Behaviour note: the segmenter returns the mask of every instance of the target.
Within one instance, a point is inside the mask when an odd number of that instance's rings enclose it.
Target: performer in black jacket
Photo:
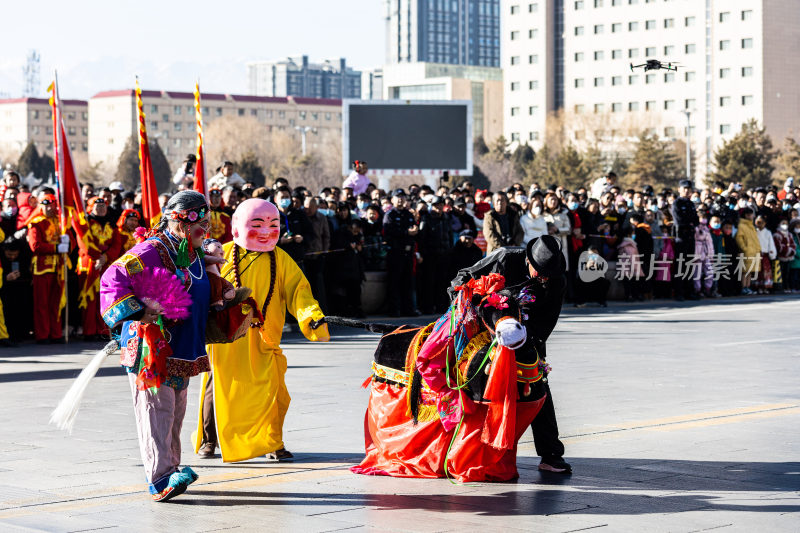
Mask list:
[[[566,287],[566,264],[558,240],[549,234],[529,242],[526,248],[501,248],[472,266],[459,271],[449,290],[451,298],[455,295],[454,287],[460,286],[469,280],[493,273],[501,273],[506,279],[506,287],[527,283],[536,300],[526,306],[527,319],[524,324],[527,330],[528,340],[520,350],[537,350],[542,361],[546,359],[546,341],[555,327],[559,317]],[[533,435],[537,453],[541,456],[539,470],[567,474],[571,473],[571,466],[563,460],[564,446],[558,437],[558,430],[553,401],[548,383],[544,383],[547,399],[532,425]]]
[[[671,210],[674,222],[675,256],[677,262],[682,255],[684,264],[691,259],[695,252],[695,229],[699,223],[695,205],[690,199],[693,189],[692,182],[688,180],[681,180],[679,184],[679,195],[674,201]],[[674,275],[673,284],[676,300],[682,301],[686,298],[693,299],[700,299],[694,291],[694,281],[684,272],[680,276]]]

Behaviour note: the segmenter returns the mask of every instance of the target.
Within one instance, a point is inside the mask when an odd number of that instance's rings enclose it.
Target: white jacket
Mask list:
[[[246,182],[237,172],[226,178],[221,172],[216,174],[208,180],[208,189],[223,189],[229,185],[240,189]]]
[[[533,239],[541,236],[547,234],[547,222],[542,214],[534,219],[530,212],[526,212],[520,219],[521,224],[524,232],[524,237],[523,242],[525,245]]]
[[[757,230],[757,233],[761,248],[762,253],[767,253],[770,260],[775,260],[777,256],[777,251],[773,237],[772,233],[766,228],[762,228],[764,229]]]

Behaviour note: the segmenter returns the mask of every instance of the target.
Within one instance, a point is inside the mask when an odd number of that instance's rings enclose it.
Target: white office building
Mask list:
[[[578,145],[593,143],[613,145],[626,140],[646,128],[665,138],[685,138],[688,111],[692,146],[699,175],[708,171],[716,147],[739,131],[741,124],[753,117],[766,127],[777,146],[785,136],[800,133],[800,5],[796,0],[502,0],[502,64],[504,71],[504,135],[513,142],[528,142],[537,148],[545,141],[547,115],[560,109],[566,118],[568,139]],[[642,65],[649,59],[678,63],[677,71],[632,69],[629,65]]]

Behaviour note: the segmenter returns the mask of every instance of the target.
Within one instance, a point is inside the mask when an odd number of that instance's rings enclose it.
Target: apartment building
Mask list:
[[[37,98],[16,98],[14,99],[0,99],[0,145],[5,151],[21,153],[29,142],[33,141],[39,153],[53,155],[53,124],[51,108],[47,99]],[[88,103],[84,100],[62,100],[64,122],[72,151],[75,155],[88,152]]]
[[[343,58],[315,63],[310,62],[307,55],[276,61],[256,61],[247,63],[249,94],[259,96],[275,96],[279,97],[292,96],[315,98],[361,98],[361,72],[353,70]]]

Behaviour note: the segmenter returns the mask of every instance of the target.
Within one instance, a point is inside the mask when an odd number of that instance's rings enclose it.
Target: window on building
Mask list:
[[[603,103],[595,103],[593,109],[594,107],[594,113],[596,114],[600,114],[605,112],[605,107]]]
[[[153,130],[157,130],[158,128],[158,121],[151,121],[150,125],[149,125]]]
[[[656,55],[656,47],[646,47],[645,52],[645,57],[651,57]]]
[[[512,31],[510,34],[510,39],[513,40],[518,40],[519,38],[519,31]]]
[[[692,54],[696,53],[696,45],[692,43],[693,44],[686,44],[684,50],[686,55],[687,54]]]
[[[576,52],[574,55],[574,60],[575,62],[579,62],[584,60],[584,53],[582,52]]]
[[[622,5],[622,0],[611,0],[611,5],[614,7],[621,5]]]
[[[639,77],[638,75],[629,75],[628,78],[628,84],[631,85],[638,83]]]
[[[684,105],[684,109],[690,110],[695,108],[696,106],[696,100],[694,99],[685,99]]]
[[[594,60],[596,61],[605,59],[604,58],[604,52],[602,51],[595,51],[594,54]]]
[[[76,118],[76,113],[74,112],[68,112],[67,115],[67,120],[75,120]]]
[[[594,34],[602,34],[604,31],[604,25],[602,24],[597,24],[599,25],[594,25],[593,32],[594,30]]]
[[[673,127],[665,127],[664,132],[664,136],[670,138],[674,138],[675,136],[675,128]]]
[[[719,15],[719,22],[722,23],[727,22],[729,21],[731,17],[731,13],[729,12],[720,12]]]
[[[223,110],[221,107],[217,107],[216,109],[215,107],[216,116],[222,116],[223,112]]]
[[[628,50],[628,57],[630,58],[634,58],[638,57],[639,53],[639,49],[637,48],[632,48]]]
[[[602,77],[595,77],[593,81],[594,88],[595,87],[602,87],[604,84],[604,78]]]
[[[177,105],[173,106],[173,114],[178,115],[182,114],[181,113],[182,108],[180,105]]]
[[[649,20],[645,21],[645,29],[648,30],[652,30],[656,28],[656,21],[654,20]]]
[[[668,45],[664,46],[664,55],[669,57],[673,55],[675,51],[675,46],[673,45]]]
[[[83,136],[88,136],[88,128],[86,127],[82,127],[81,130]],[[157,123],[158,122],[154,123],[157,124]]]
[[[638,4],[638,0],[628,0],[628,5],[634,5]]]
[[[628,31],[637,31],[638,29],[638,23],[637,21],[633,21],[628,23]]]
[[[282,119],[285,118],[286,114],[285,111],[281,110],[278,113],[278,117]]]
[[[603,7],[603,0],[594,0],[594,7],[597,8]]]
[[[622,85],[622,76],[612,76],[611,81],[612,86],[617,86]]]
[[[150,107],[150,112],[153,113],[157,113],[158,111],[158,105],[152,104]]]
[[[575,88],[579,88],[584,87],[584,79],[582,78],[576,78],[574,81],[574,86]]]
[[[639,102],[629,102],[628,105],[628,111],[634,112],[639,111]]]
[[[673,72],[668,72],[664,74],[664,79],[665,83],[670,83],[675,81],[675,73]]]
[[[664,28],[668,29],[674,27],[674,18],[668,18],[664,19]]]
[[[730,124],[721,124],[720,127],[720,134],[728,134],[731,132],[731,128]]]
[[[533,80],[529,81],[529,90],[538,90],[539,86],[538,80]]]
[[[245,110],[243,109],[239,109],[237,110],[238,116],[244,116],[245,114]]]
[[[519,56],[511,56],[510,60],[510,64],[513,65],[518,65],[520,60]]]
[[[539,31],[538,29],[530,29],[528,33],[530,39],[531,38],[532,39],[538,37]]]
[[[536,54],[532,55],[529,55],[529,64],[538,64],[539,60],[539,56]]]
[[[539,12],[538,11],[538,3],[532,3],[528,5],[528,9],[529,13]]]
[[[529,140],[532,141],[538,141],[539,139],[539,132],[529,132]]]
[[[289,124],[291,127],[295,126],[295,122],[296,123],[295,119],[289,119]]]
[[[250,111],[250,115],[254,117],[257,117],[258,111],[257,109],[251,109]]]
[[[685,72],[684,77],[686,82],[691,82],[695,81],[696,77],[696,72],[692,71],[689,71]]]
[[[656,101],[654,101],[650,100],[652,101],[646,101],[645,104],[645,110],[647,111],[651,111],[655,110],[656,106]]]
[[[730,40],[721,40],[719,43],[719,49],[722,50],[729,50],[730,48]]]
[[[741,40],[741,48],[744,49],[749,49],[753,48],[753,39],[751,38],[745,38]]]
[[[579,10],[584,9],[584,0],[575,0],[574,4],[574,8],[575,10]]]
[[[324,116],[324,117],[326,121],[330,121],[331,119],[331,113],[327,112],[326,112]]]
[[[169,115],[167,114],[162,114],[162,121],[167,122],[169,121]]]
[[[518,116],[519,114],[519,107],[511,107],[511,108],[510,112],[511,116]]]
[[[731,100],[733,99],[729,96],[723,96],[719,98],[719,106],[722,107],[727,107],[731,105]]]
[[[618,33],[622,31],[622,23],[612,23],[611,25],[611,29],[612,33]]]
[[[580,114],[584,112],[585,108],[586,107],[582,104],[576,104],[574,107],[574,111],[576,114]]]
[[[615,113],[617,112],[621,112],[622,110],[622,103],[612,103],[611,107],[611,111]]]
[[[83,113],[82,111],[82,119],[84,120],[88,120],[88,112],[84,111]]]
[[[743,10],[741,13],[741,20],[746,21],[744,20],[748,20],[752,18],[753,12],[752,10]]]
[[[676,109],[675,108],[675,101],[673,100],[665,100],[664,103],[664,110],[668,111]]]
[[[510,86],[510,90],[513,91],[518,91],[519,89],[519,82],[511,82]]]
[[[84,152],[88,151],[88,144],[86,143],[82,143],[81,147]]]
[[[729,68],[721,68],[719,72],[719,77],[722,79],[728,78],[730,77],[731,69]]]
[[[753,76],[753,67],[742,67],[741,70],[741,76],[744,77],[749,77]]]
[[[538,106],[529,106],[529,115],[534,115],[538,114]]]
[[[512,5],[510,8],[510,14],[514,15],[519,13],[519,5]]]
[[[520,136],[518,132],[512,132],[511,135],[511,141],[514,142],[519,142]]]
[[[76,133],[76,128],[73,126],[69,126],[67,129],[68,136],[69,135],[75,135]]]
[[[39,112],[38,110],[34,110],[31,112],[32,118],[33,119],[38,119],[39,117]]]
[[[651,84],[655,83],[656,79],[656,74],[652,73],[650,73],[645,75],[645,83],[647,84]]]
[[[174,122],[173,125],[174,132],[175,131],[181,131],[182,129],[182,123],[178,122]]]
[[[743,95],[741,98],[741,102],[743,106],[753,105],[753,98],[755,98],[751,95]]]
[[[612,59],[618,59],[622,58],[622,50],[618,49],[616,50],[612,50]]]

